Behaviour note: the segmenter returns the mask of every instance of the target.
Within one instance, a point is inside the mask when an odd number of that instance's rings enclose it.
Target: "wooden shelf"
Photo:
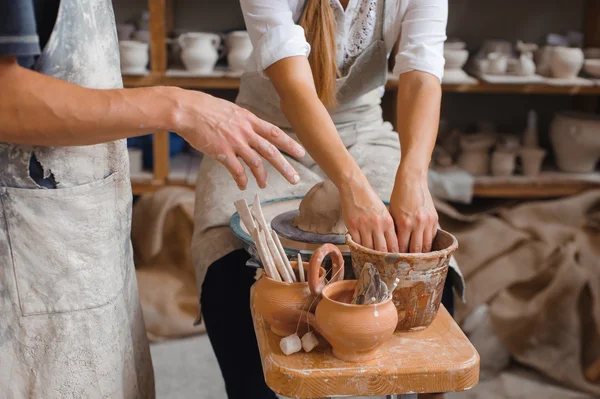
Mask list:
[[[578,86],[576,85],[564,86],[541,84],[492,84],[479,81],[477,84],[442,84],[443,92],[460,93],[506,94],[534,94],[557,95],[600,95],[600,86]],[[240,82],[239,78],[222,77],[218,78],[210,77],[170,77],[157,74],[151,74],[147,76],[123,76],[124,85],[127,87],[141,87],[157,85],[172,86],[176,86],[191,89],[216,89],[235,90],[239,89]],[[389,79],[386,85],[386,90],[391,91],[397,91],[398,81],[394,79]]]

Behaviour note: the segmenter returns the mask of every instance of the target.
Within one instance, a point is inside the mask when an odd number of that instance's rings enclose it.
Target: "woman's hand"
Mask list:
[[[267,177],[262,158],[270,162],[291,184],[299,183],[299,176],[292,166],[280,152],[278,148],[297,158],[302,158],[305,153],[303,148],[280,129],[273,125],[260,119],[250,112],[230,102],[200,92],[176,89],[173,93],[176,111],[174,117],[175,130],[193,147],[206,154],[213,157],[228,169],[240,189],[245,189],[248,181],[244,168],[238,158],[242,159],[250,168],[260,188],[266,187]]]
[[[387,252],[398,252],[398,241],[394,227],[394,222],[384,203],[371,187],[366,178],[361,174],[358,179],[342,183],[339,188],[342,202],[342,212],[347,229],[353,240],[357,243],[366,247],[380,251]]]
[[[395,222],[398,241],[399,252],[405,252],[418,253],[431,251],[432,243],[438,228],[438,217],[427,183],[427,171],[413,170],[405,164],[401,164],[398,170],[390,203],[390,212]]]

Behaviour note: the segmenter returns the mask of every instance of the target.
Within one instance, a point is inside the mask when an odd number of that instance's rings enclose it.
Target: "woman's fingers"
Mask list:
[[[237,158],[233,152],[229,151],[228,152],[215,155],[215,159],[226,167],[232,176],[238,186],[241,190],[245,190],[248,183],[248,179],[246,175],[245,170],[243,166]]]
[[[250,168],[256,180],[258,185],[261,189],[266,187],[267,181],[267,173],[264,166],[261,156],[255,151],[249,147],[245,147],[237,151],[238,155]]]
[[[305,154],[304,148],[279,128],[269,123],[254,116],[251,120],[251,123],[255,131],[261,136],[276,146],[283,151],[297,158],[302,158]]]
[[[261,137],[257,136],[250,144],[259,154],[269,162],[292,184],[297,184],[300,179],[298,174],[293,167],[288,161],[273,144]]]

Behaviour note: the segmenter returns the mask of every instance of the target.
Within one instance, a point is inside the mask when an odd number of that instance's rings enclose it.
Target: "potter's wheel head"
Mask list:
[[[337,245],[341,245],[345,244],[345,235],[329,234],[322,234],[307,232],[300,229],[294,226],[293,223],[294,218],[299,214],[299,210],[290,210],[279,215],[272,219],[271,226],[276,233],[282,238],[292,241],[310,244],[320,244],[331,243]]]

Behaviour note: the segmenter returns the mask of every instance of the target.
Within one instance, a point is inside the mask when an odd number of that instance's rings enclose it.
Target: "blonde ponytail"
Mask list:
[[[338,76],[338,70],[336,61],[335,38],[336,25],[332,9],[328,0],[307,0],[300,24],[304,28],[308,41],[311,46],[311,52],[309,56],[309,60],[318,96],[325,106],[330,109],[335,107],[338,103],[336,97],[336,79]]]

